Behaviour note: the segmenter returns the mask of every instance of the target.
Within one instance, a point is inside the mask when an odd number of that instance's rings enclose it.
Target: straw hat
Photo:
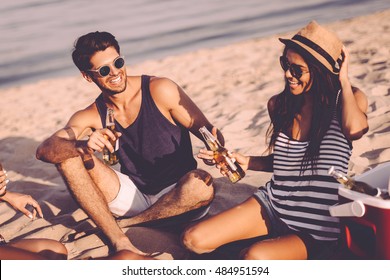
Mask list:
[[[298,47],[302,48],[306,51],[313,57],[330,71],[335,74],[339,73],[342,60],[342,50],[343,44],[336,34],[328,30],[321,26],[315,21],[311,21],[308,25],[303,28],[295,35],[290,39],[285,39],[279,38],[279,40],[287,46]]]

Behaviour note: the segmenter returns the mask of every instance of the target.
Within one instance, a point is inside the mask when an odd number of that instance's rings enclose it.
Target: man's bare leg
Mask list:
[[[121,218],[118,222],[119,226],[123,227],[127,227],[139,224],[157,220],[176,216],[201,207],[210,204],[214,196],[214,188],[212,184],[212,176],[204,170],[197,169],[188,173],[179,180],[175,188],[161,197],[161,198],[149,208],[135,216],[127,218]]]
[[[108,238],[116,251],[125,250],[129,250],[136,253],[143,254],[142,252],[133,246],[128,238],[123,232],[112,215],[108,207],[107,200],[115,196],[119,189],[119,181],[114,171],[109,168],[104,166],[100,161],[91,155],[87,162],[79,157],[70,158],[57,165],[57,167],[72,194],[81,207]],[[111,182],[104,188],[99,188],[97,184],[101,186],[106,182]],[[85,162],[89,170],[88,172],[85,166]],[[97,177],[92,179],[91,175]]]

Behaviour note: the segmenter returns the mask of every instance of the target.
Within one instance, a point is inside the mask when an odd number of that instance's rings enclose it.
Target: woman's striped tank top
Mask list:
[[[306,232],[312,235],[316,240],[334,240],[338,239],[340,232],[339,218],[331,217],[329,211],[329,206],[336,204],[338,201],[338,188],[339,184],[333,177],[329,176],[327,172],[330,166],[334,166],[342,172],[347,173],[349,160],[352,152],[352,148],[351,144],[345,137],[342,132],[336,113],[332,120],[329,128],[321,143],[319,156],[314,173],[311,170],[300,173],[302,160],[309,143],[293,140],[281,132],[277,138],[274,149],[274,161],[273,165],[274,171],[271,183],[267,185],[268,191],[272,205],[283,221],[292,229]]]

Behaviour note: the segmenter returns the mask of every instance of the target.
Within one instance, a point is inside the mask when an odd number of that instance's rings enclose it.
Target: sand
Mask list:
[[[61,240],[69,250],[69,259],[82,259],[107,255],[108,247],[99,231],[82,236],[74,233],[94,228],[94,224],[73,200],[53,165],[36,160],[35,151],[40,142],[65,125],[71,114],[93,102],[98,93],[97,87],[83,80],[81,75],[41,81],[31,84],[0,90],[1,109],[0,152],[0,161],[8,172],[10,181],[8,190],[30,194],[41,204],[45,218],[32,221],[5,203],[0,203],[0,232],[7,240],[42,237]],[[283,89],[283,74],[278,61],[283,46],[276,38],[292,36],[297,30],[293,30],[289,33],[250,40],[222,47],[207,49],[128,66],[129,75],[145,74],[169,77],[182,86],[214,125],[221,129],[225,137],[227,148],[246,154],[260,155],[266,150],[265,134],[269,121],[266,105],[268,99]],[[354,148],[350,166],[351,175],[359,174],[382,163],[390,160],[390,62],[389,58],[390,44],[390,10],[325,25],[335,31],[344,42],[351,55],[349,70],[351,82],[365,92],[369,101],[368,116],[370,129],[364,137],[353,143]],[[209,215],[213,215],[246,199],[270,178],[270,173],[248,171],[244,179],[233,185],[220,175],[216,169],[208,167],[199,161],[199,166],[211,172],[215,178],[217,191]],[[188,252],[181,247],[178,234],[158,228],[147,228],[139,227],[131,230],[128,234],[135,245],[147,252],[161,251],[161,259],[185,259],[189,257]],[[203,144],[193,137],[194,156]]]

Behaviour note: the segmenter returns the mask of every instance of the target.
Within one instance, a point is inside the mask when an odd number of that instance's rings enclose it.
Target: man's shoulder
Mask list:
[[[175,85],[175,84],[170,78],[161,76],[150,76],[150,87],[158,88],[158,89],[162,87],[164,88],[165,87]]]
[[[172,104],[176,104],[180,97],[181,90],[179,86],[174,82],[170,79],[165,77],[157,77],[153,76],[155,77],[151,77],[149,87],[150,93],[157,105],[161,105],[165,107],[170,108]]]
[[[93,102],[93,103],[89,105],[83,109],[76,111],[71,118],[73,122],[83,122],[94,123],[93,119],[94,120],[99,120],[99,113],[97,107],[96,102]]]
[[[149,87],[152,94],[153,95],[165,95],[169,94],[176,93],[179,91],[179,87],[174,81],[169,78],[165,77],[151,76],[150,77]]]

